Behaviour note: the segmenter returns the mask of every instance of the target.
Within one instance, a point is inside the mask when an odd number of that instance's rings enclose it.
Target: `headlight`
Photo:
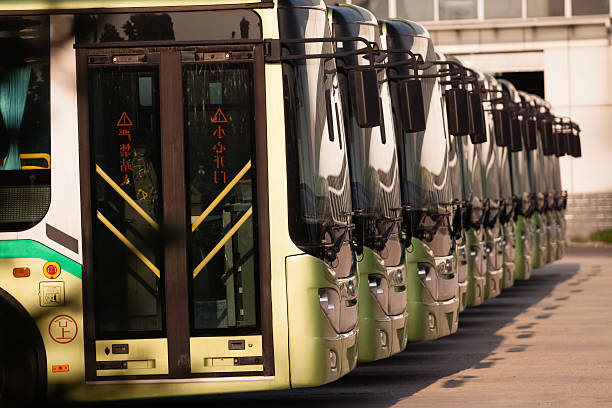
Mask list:
[[[337,291],[333,289],[329,288],[321,288],[318,292],[319,297],[319,301],[321,308],[329,321],[336,332],[339,332],[340,320],[340,297]]]
[[[432,266],[426,263],[419,263],[417,266],[417,274],[419,278],[420,278],[422,282],[430,281],[432,279],[430,275],[429,277],[431,267]]]

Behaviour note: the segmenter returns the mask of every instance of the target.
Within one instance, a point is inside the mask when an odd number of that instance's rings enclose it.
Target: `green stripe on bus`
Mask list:
[[[12,240],[10,241],[0,241],[0,258],[27,258],[42,259],[46,261],[53,261],[58,262],[62,270],[67,272],[82,280],[82,266],[78,263],[62,255],[40,243],[32,240]]]

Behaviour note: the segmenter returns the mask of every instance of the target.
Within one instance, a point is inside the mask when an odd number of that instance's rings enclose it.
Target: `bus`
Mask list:
[[[487,91],[494,86],[483,73],[476,71],[479,93],[483,99],[484,115],[484,129],[486,139],[482,144],[476,145],[478,155],[483,189],[483,198],[486,204],[486,212],[483,222],[484,235],[483,266],[486,270],[487,278],[484,297],[486,299],[498,296],[504,286],[504,279],[506,275],[504,268],[504,252],[508,242],[501,219],[505,214],[505,203],[503,199],[501,178],[498,157],[501,153],[500,149],[496,144],[492,116],[490,112],[492,104],[491,99],[496,97],[496,93]]]
[[[545,265],[546,249],[545,206],[545,195],[546,191],[543,152],[541,148],[538,148],[537,111],[536,103],[533,97],[524,91],[518,91],[521,102],[521,109],[523,116],[523,123],[522,132],[524,148],[526,152],[529,183],[532,191],[535,209],[532,218],[532,225],[534,233],[532,267],[535,269]]]
[[[542,150],[546,189],[545,198],[545,216],[544,214],[546,233],[546,247],[545,262],[550,263],[554,261],[556,256],[558,243],[557,240],[558,230],[553,213],[555,204],[555,200],[553,184],[553,168],[552,164],[553,148],[553,126],[554,118],[549,109],[545,101],[540,97],[532,94],[537,108],[538,126],[538,137],[539,148]]]
[[[2,398],[24,404],[46,395],[74,400],[107,400],[277,389],[320,385],[337,379],[354,369],[358,356],[358,272],[352,245],[353,226],[347,143],[339,115],[343,108],[326,8],[322,1],[176,1],[156,2],[87,0],[78,3],[54,1],[42,5],[38,1],[0,2],[1,41],[0,86],[1,137],[0,204],[0,303],[2,323],[13,328],[2,332]],[[365,41],[360,53],[373,51]]]
[[[531,187],[529,183],[526,152],[523,148],[522,131],[522,115],[519,109],[520,97],[515,87],[507,80],[499,79],[498,82],[502,85],[504,104],[504,110],[502,115],[499,119],[508,136],[506,140],[509,152],[512,187],[515,204],[514,230],[515,238],[515,280],[525,280],[530,279],[532,268],[533,234],[531,220],[535,207]]]
[[[346,134],[355,229],[355,238],[360,240],[358,252],[359,284],[358,362],[372,361],[388,357],[403,350],[407,341],[407,279],[405,243],[402,238],[403,224],[398,161],[395,140],[395,128],[385,68],[376,68],[376,77],[379,85],[374,95],[376,106],[380,105],[380,125],[366,128],[361,128],[353,109],[343,108],[343,122]],[[337,38],[360,37],[382,49],[377,19],[366,9],[348,4],[328,7],[332,28],[332,35]],[[370,62],[363,54],[337,59],[340,95],[347,107],[352,106],[354,89],[349,86],[350,67],[369,68]],[[345,51],[358,49],[363,44],[353,41],[344,41],[337,46]]]
[[[492,154],[495,158],[495,163],[486,164],[496,167],[498,172],[499,194],[500,200],[498,218],[501,229],[501,234],[500,248],[503,253],[502,258],[503,274],[502,289],[512,287],[514,283],[515,236],[513,219],[515,206],[512,192],[511,175],[509,161],[509,152],[504,137],[504,129],[500,127],[499,121],[495,120],[502,113],[503,105],[501,86],[493,76],[485,73],[485,86],[487,98],[485,102],[485,112],[489,134],[489,143],[494,146],[488,148],[493,150]],[[487,178],[487,184],[491,180]],[[494,174],[494,170],[489,170]]]
[[[412,128],[396,120],[396,137],[401,179],[402,204],[406,210],[406,217],[410,225],[411,244],[407,249],[408,285],[408,340],[416,341],[439,338],[456,332],[458,328],[458,283],[455,257],[452,252],[453,238],[452,222],[455,212],[450,181],[448,174],[448,159],[447,140],[441,103],[442,93],[437,66],[430,61],[435,61],[435,52],[428,31],[422,26],[409,20],[393,19],[380,22],[383,50],[388,52],[389,66],[387,70],[390,83],[393,110],[397,113],[401,112],[400,99],[403,90],[400,86],[401,80],[417,81],[421,77],[421,95],[417,92],[417,104],[423,103],[423,126]],[[422,56],[423,64],[413,60],[416,55]]]

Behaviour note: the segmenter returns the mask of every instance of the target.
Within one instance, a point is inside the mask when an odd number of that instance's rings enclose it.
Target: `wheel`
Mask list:
[[[41,358],[37,348],[40,338],[38,332],[32,329],[30,320],[21,318],[14,310],[0,303],[0,324],[3,329],[0,334],[0,407],[21,407],[36,406],[44,399],[44,388],[41,371]]]

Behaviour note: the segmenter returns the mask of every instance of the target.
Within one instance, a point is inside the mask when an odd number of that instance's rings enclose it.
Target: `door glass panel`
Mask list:
[[[256,237],[254,230],[255,205],[252,154],[252,138],[254,134],[252,64],[245,62],[189,64],[184,66],[185,123],[188,201],[191,226],[190,269],[193,279],[191,291],[192,301],[192,327],[194,331],[234,328],[253,329],[257,327],[257,295],[258,291]]]
[[[157,232],[162,213],[158,78],[157,67],[93,67],[89,69],[90,113],[93,171],[92,175],[93,219],[95,306],[97,338],[103,338],[159,335],[163,329],[162,287],[163,251]]]

